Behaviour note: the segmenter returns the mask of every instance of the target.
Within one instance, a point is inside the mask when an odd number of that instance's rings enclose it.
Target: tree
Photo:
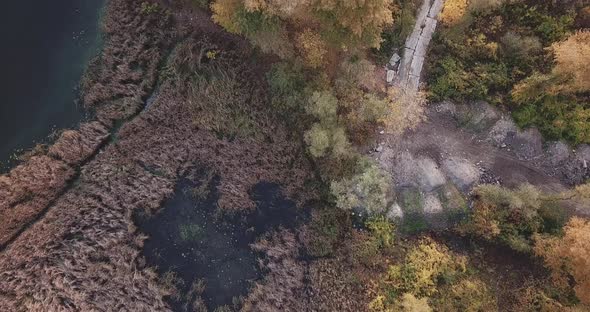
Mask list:
[[[498,239],[513,249],[524,252],[530,251],[532,243],[530,238],[533,234],[541,232],[543,225],[543,218],[538,214],[543,202],[541,194],[536,188],[528,184],[521,185],[517,190],[510,190],[494,184],[481,185],[474,189],[475,201],[469,220],[460,227],[462,231],[489,240]]]
[[[526,79],[513,87],[512,96],[516,103],[520,104],[541,99],[548,95],[572,94],[578,92],[586,92],[590,90],[590,31],[585,30],[576,32],[563,41],[555,43],[550,47],[555,56],[555,66],[549,74],[534,73]]]
[[[315,123],[310,130],[305,132],[304,139],[308,146],[309,151],[313,157],[317,158],[329,155],[338,158],[347,154],[350,148],[350,144],[346,135],[344,128],[332,123]]]
[[[558,88],[564,92],[584,92],[590,90],[590,30],[582,30],[574,33],[568,37],[565,41],[554,43],[551,48],[555,56],[556,65],[553,71],[554,75],[568,78],[567,82]]]
[[[457,24],[461,21],[467,12],[468,2],[467,0],[448,0],[444,2],[444,6],[439,19],[443,24],[450,26]]]
[[[370,160],[362,157],[357,164],[357,173],[351,178],[345,178],[339,181],[333,181],[331,184],[331,191],[336,199],[336,206],[342,209],[349,210],[356,208],[362,208],[370,214],[382,214],[386,212],[388,202],[387,197],[390,190],[390,177],[380,169],[375,163]]]
[[[256,46],[266,53],[273,53],[281,57],[286,59],[290,58],[294,55],[293,46],[289,39],[284,23],[278,18],[258,10],[253,10],[246,8],[241,0],[217,0],[210,5],[213,12],[212,19],[227,30],[232,33],[243,35],[251,41]]]
[[[301,56],[308,61],[312,67],[317,67],[325,63],[324,57],[327,53],[328,45],[337,51],[359,48],[379,47],[381,40],[381,34],[384,27],[392,24],[393,19],[392,6],[392,0],[369,0],[359,1],[337,0],[215,0],[212,5],[213,20],[231,32],[244,35],[258,45],[272,52],[283,51],[283,45],[290,45],[291,41],[297,42],[299,47]],[[280,57],[292,57],[287,52]],[[260,21],[273,21],[261,25]],[[268,27],[251,27],[262,25]]]
[[[322,66],[326,62],[325,58],[327,53],[327,48],[320,35],[311,31],[310,29],[307,29],[301,33],[297,37],[297,45],[304,59],[306,64],[313,68],[317,68]]]
[[[381,34],[384,27],[393,24],[392,0],[368,0],[360,1],[338,0],[316,0],[313,7],[322,22],[321,31],[329,34],[335,38],[339,39],[336,44],[346,50],[351,47],[359,44],[363,47],[370,47],[379,48],[381,41]]]
[[[410,293],[406,293],[401,296],[400,310],[404,312],[431,312],[432,308],[428,304],[428,298],[426,297],[419,299]]]
[[[498,311],[496,300],[489,288],[483,281],[475,277],[463,278],[459,283],[455,283],[448,288],[441,291],[441,297],[437,305],[437,311],[446,312],[462,311],[463,312],[474,312],[485,311],[487,312]]]
[[[246,8],[251,11],[262,11],[267,12],[267,14],[279,16],[283,18],[298,18],[301,13],[309,7],[311,0],[244,0]]]
[[[537,236],[534,250],[536,254],[544,258],[546,266],[552,270],[552,276],[557,285],[564,287],[568,287],[568,277],[572,276],[575,282],[574,290],[580,301],[586,304],[590,304],[590,221],[577,217],[573,217],[564,228],[564,234],[563,238]]]
[[[425,119],[424,112],[425,111],[426,95],[420,91],[408,91],[392,87],[388,90],[389,102],[389,106],[386,113],[382,117],[387,133],[399,134],[408,129],[413,129],[421,122]]]
[[[211,8],[213,12],[212,18],[214,22],[220,25],[228,31],[232,33],[240,34],[242,31],[241,26],[238,22],[237,16],[238,10],[244,9],[240,0],[216,0],[211,4]]]

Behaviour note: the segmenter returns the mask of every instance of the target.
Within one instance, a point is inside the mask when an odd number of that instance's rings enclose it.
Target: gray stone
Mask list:
[[[451,116],[455,116],[456,112],[456,108],[455,104],[449,101],[444,101],[437,104],[436,104],[435,108],[436,112],[443,114],[447,114]]]
[[[515,134],[518,130],[516,125],[511,118],[500,118],[494,125],[490,130],[488,135],[488,139],[493,143],[497,145],[501,145],[502,147],[506,147],[505,141],[509,134]]]
[[[517,157],[521,159],[528,160],[533,159],[543,154],[543,141],[542,136],[538,129],[534,128],[531,128],[524,131],[520,131],[511,139],[509,139],[507,143],[511,145]]]
[[[447,182],[443,174],[432,159],[428,158],[422,158],[416,159],[410,152],[404,152],[395,159],[391,159],[395,165],[391,171],[397,187],[418,187],[420,190],[428,192]]]
[[[480,170],[473,164],[469,160],[454,157],[449,159],[445,159],[443,162],[443,169],[446,174],[456,186],[460,188],[461,190],[466,191],[472,187],[479,179],[481,174]]]
[[[443,212],[443,208],[441,203],[439,199],[433,194],[429,194],[425,196],[424,205],[424,213],[429,214],[438,214]]]
[[[582,168],[585,160],[587,167],[590,162],[590,145],[586,144],[582,144],[576,147],[576,160]]]
[[[483,131],[491,127],[499,120],[500,116],[498,112],[492,106],[487,103],[483,101],[478,101],[465,105],[459,106],[457,110],[457,117],[459,122],[476,131]]]
[[[434,189],[443,185],[447,182],[443,174],[437,167],[436,163],[432,159],[428,158],[422,158],[417,161],[416,164],[418,171],[418,183],[423,190],[427,192],[434,190]]]
[[[394,202],[390,207],[388,212],[386,215],[386,216],[389,220],[394,221],[397,219],[402,219],[404,214],[400,206],[397,202]]]
[[[567,144],[561,141],[554,142],[548,143],[546,152],[547,150],[548,159],[551,164],[556,165],[561,164],[568,160],[572,155],[571,150]]]
[[[395,66],[401,59],[401,57],[396,53],[394,53],[391,58],[390,57],[389,63],[391,66]]]
[[[387,83],[391,83],[393,80],[395,76],[395,71],[393,70],[387,70],[386,75],[386,79]]]

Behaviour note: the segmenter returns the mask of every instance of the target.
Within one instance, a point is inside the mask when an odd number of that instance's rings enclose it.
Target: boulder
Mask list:
[[[443,169],[446,174],[457,187],[464,191],[468,191],[479,179],[481,174],[479,169],[473,164],[469,161],[465,159],[453,157],[453,158],[443,160]]]

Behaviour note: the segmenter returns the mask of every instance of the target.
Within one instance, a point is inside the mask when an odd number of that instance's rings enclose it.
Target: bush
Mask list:
[[[388,202],[387,197],[390,190],[390,177],[385,173],[373,162],[366,158],[361,158],[357,163],[356,174],[351,178],[345,178],[339,181],[333,181],[331,184],[331,191],[336,199],[336,206],[345,210],[351,210],[355,208],[361,208],[370,214],[382,214],[386,212]]]
[[[318,119],[322,123],[328,123],[332,124],[337,122],[337,117],[338,99],[329,91],[315,91],[311,96],[306,107],[306,112],[311,115]]]
[[[437,311],[446,312],[462,311],[466,312],[493,311],[498,311],[498,306],[496,303],[496,299],[486,284],[479,279],[475,278],[465,278],[440,292],[441,296],[436,305]]]
[[[393,243],[394,237],[395,226],[389,220],[382,216],[376,216],[378,217],[373,217],[366,221],[366,226],[370,231],[372,236],[376,238],[380,248],[387,247],[391,247]]]
[[[344,129],[334,124],[325,124],[315,123],[310,130],[305,132],[304,139],[308,146],[308,150],[313,157],[318,158],[326,156],[330,156],[336,158],[344,157],[349,151],[350,145]]]
[[[508,31],[501,39],[502,46],[506,55],[523,59],[539,53],[542,51],[542,45],[539,39],[535,36],[523,36],[519,34],[512,31]]]
[[[192,242],[200,240],[203,237],[204,233],[204,229],[200,226],[196,224],[181,224],[179,227],[179,236],[182,242]]]
[[[466,0],[448,0],[444,2],[444,6],[439,19],[444,25],[451,26],[456,24],[460,22],[464,17],[467,13],[468,1]]]
[[[429,299],[433,302],[444,284],[455,279],[465,273],[466,267],[465,258],[452,254],[446,246],[437,243],[426,236],[412,245],[400,264],[389,265],[386,271],[377,282],[377,287],[374,298],[369,305],[369,310],[380,311],[415,311],[410,308],[422,309],[429,312],[427,303]]]
[[[297,116],[303,113],[306,101],[305,91],[306,87],[306,80],[302,67],[296,63],[280,62],[273,65],[271,69],[267,74],[267,81],[270,87],[270,91],[272,96],[272,104],[274,109],[283,116],[292,118],[294,114]]]
[[[545,224],[556,222],[554,215],[560,213],[561,208],[556,206],[540,194],[538,190],[531,185],[525,184],[514,190],[509,190],[496,185],[481,185],[474,190],[475,200],[472,211],[467,221],[458,228],[462,231],[489,241],[497,240],[519,252],[530,252],[533,244],[532,237],[536,234],[554,230],[550,228],[544,228]],[[558,209],[559,212],[548,213],[548,209]]]
[[[348,214],[340,210],[331,208],[324,208],[326,209],[314,210],[310,224],[310,240],[307,246],[307,250],[310,255],[316,257],[322,257],[332,255],[336,245],[340,242],[351,227],[351,221]]]

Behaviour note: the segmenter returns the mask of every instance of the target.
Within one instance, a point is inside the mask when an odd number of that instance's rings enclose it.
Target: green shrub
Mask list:
[[[517,124],[521,127],[525,127],[536,126],[548,139],[565,139],[573,144],[590,143],[590,109],[581,106],[576,98],[569,96],[561,96],[541,95],[541,97],[517,108],[512,114]]]
[[[141,3],[141,13],[144,14],[154,14],[159,12],[160,10],[158,3],[152,3],[145,1]]]
[[[387,247],[391,247],[393,243],[394,237],[395,226],[389,220],[382,216],[375,216],[377,217],[372,217],[367,220],[366,223],[367,228],[370,230],[372,236],[375,237],[380,248]]]
[[[497,185],[481,185],[474,190],[475,201],[468,220],[460,226],[460,230],[475,236],[491,241],[496,240],[520,252],[530,252],[533,243],[532,238],[536,233],[555,232],[555,225],[561,222],[562,211],[552,211],[548,209],[562,210],[559,206],[554,205],[533,186],[525,184],[514,190],[509,190]],[[550,228],[545,228],[546,223]]]
[[[485,311],[487,312],[498,311],[498,307],[495,296],[486,284],[479,279],[471,277],[460,280],[461,281],[441,290],[441,298],[437,299],[435,307],[437,311],[446,312],[462,311],[467,312],[474,312]]]
[[[267,74],[267,81],[270,87],[270,91],[272,96],[272,107],[285,117],[289,116],[292,117],[292,114],[300,114],[304,111],[305,97],[304,92],[306,85],[305,76],[301,67],[295,63],[282,62],[274,64],[271,69]]]
[[[338,209],[328,208],[316,210],[312,213],[312,219],[310,223],[310,240],[307,246],[307,250],[310,255],[316,257],[322,257],[332,255],[335,249],[335,246],[340,242],[351,227],[351,221],[348,214]]]
[[[370,214],[381,214],[386,212],[388,202],[387,197],[390,190],[390,179],[387,173],[384,173],[372,160],[365,158],[361,158],[357,163],[356,174],[351,178],[345,178],[339,181],[333,181],[331,184],[331,190],[336,199],[336,206],[345,210],[351,210],[355,208],[362,208]]]

